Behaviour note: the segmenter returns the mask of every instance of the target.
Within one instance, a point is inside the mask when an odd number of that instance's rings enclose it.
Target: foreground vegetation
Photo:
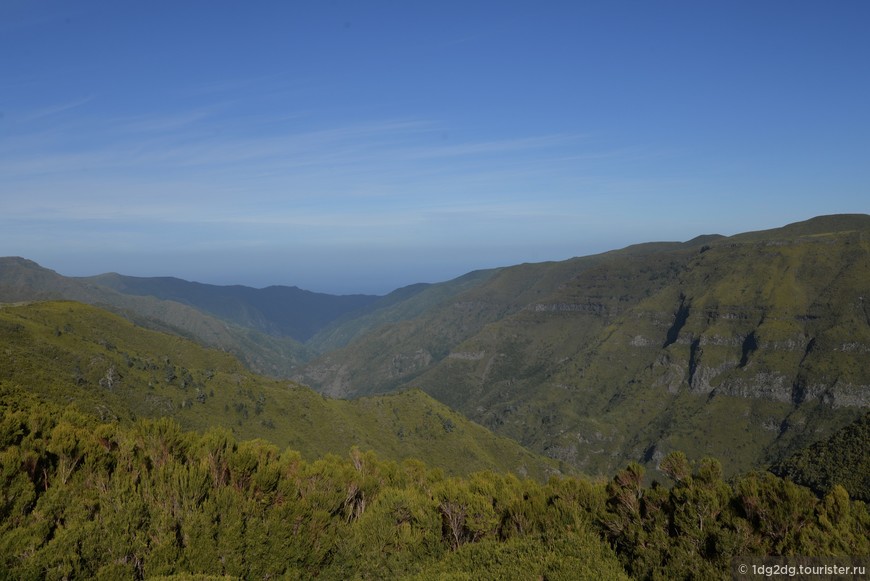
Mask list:
[[[870,553],[870,517],[864,504],[850,499],[838,484],[824,497],[768,473],[748,475],[726,482],[715,459],[692,465],[681,453],[670,454],[660,465],[673,484],[644,486],[643,467],[632,463],[608,482],[553,477],[546,483],[489,471],[454,478],[417,460],[386,461],[354,448],[343,458],[331,454],[308,462],[297,452],[259,440],[237,441],[225,428],[186,433],[170,418],[138,420],[129,426],[103,422],[70,406],[63,408],[6,383],[0,390],[0,567],[11,579],[136,578],[190,574],[252,578],[405,579],[521,579],[634,578],[728,577],[731,555],[865,555]]]

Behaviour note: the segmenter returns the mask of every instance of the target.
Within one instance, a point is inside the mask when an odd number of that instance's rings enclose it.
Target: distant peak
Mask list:
[[[22,257],[14,256],[8,257],[0,257],[0,267],[11,268],[20,268],[44,272],[49,272],[54,273],[55,271],[44,267],[33,261]]]
[[[23,265],[33,267],[41,267],[39,264],[31,260],[22,257],[16,256],[9,256],[7,257],[0,257],[0,263],[15,264]]]

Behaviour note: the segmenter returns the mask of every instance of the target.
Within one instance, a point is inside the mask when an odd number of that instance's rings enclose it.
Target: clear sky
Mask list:
[[[822,214],[870,210],[870,1],[491,1],[176,1],[4,0],[0,5],[0,255],[20,255],[70,276],[114,271],[137,276],[169,275],[216,284],[291,285],[318,291],[384,293],[411,282],[447,280],[473,269],[578,256],[650,240],[685,240],[706,232],[728,234],[777,226]]]

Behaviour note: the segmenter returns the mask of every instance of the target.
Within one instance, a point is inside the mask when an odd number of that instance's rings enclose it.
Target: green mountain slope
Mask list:
[[[721,457],[729,473],[764,466],[854,420],[870,403],[870,306],[864,301],[870,282],[870,216],[826,216],[775,230],[728,237],[701,237],[686,243],[655,243],[558,263],[522,265],[500,270],[484,282],[416,318],[384,326],[308,365],[299,380],[332,395],[354,396],[416,386],[481,423],[534,449],[592,472],[606,473],[630,459],[654,465],[671,450],[684,450],[694,458],[708,453]]]
[[[398,289],[359,311],[346,315],[322,329],[305,345],[318,353],[325,353],[342,347],[383,325],[412,319],[447,303],[456,296],[483,283],[495,274],[498,270],[483,270],[471,272],[452,280],[434,284],[421,283]]]
[[[328,353],[294,377],[327,394],[340,397],[390,391],[399,387],[451,354],[454,347],[479,333],[487,326],[519,312],[532,300],[569,279],[575,271],[591,267],[598,262],[599,257],[586,257],[560,263],[528,264],[485,272],[486,278],[457,293],[452,293],[440,300],[428,304],[428,308],[411,310],[408,317],[399,316],[380,325],[372,325],[369,330],[344,347]],[[461,352],[452,354],[457,359],[477,356]],[[404,309],[403,303],[393,309]]]
[[[140,296],[124,294],[92,281],[62,276],[31,261],[15,257],[0,258],[0,302],[13,302],[56,299],[74,300],[107,308],[143,326],[174,333],[193,339],[205,345],[232,352],[251,369],[257,372],[274,376],[288,376],[301,363],[311,356],[310,351],[299,342],[289,337],[273,337],[252,328],[242,326],[217,318],[186,304],[170,300],[163,300],[150,296]]]
[[[139,328],[128,321],[97,308],[74,302],[48,302],[0,307],[0,384],[9,389],[23,389],[55,402],[69,403],[104,420],[128,421],[138,417],[172,417],[185,428],[203,431],[214,426],[225,426],[240,438],[263,438],[283,448],[289,446],[312,458],[329,452],[344,453],[353,445],[376,450],[382,457],[396,459],[419,457],[454,474],[483,469],[508,470],[540,478],[557,471],[557,464],[529,453],[510,439],[495,436],[418,390],[352,401],[329,400],[305,387],[251,374],[232,355],[203,348],[183,338]]]

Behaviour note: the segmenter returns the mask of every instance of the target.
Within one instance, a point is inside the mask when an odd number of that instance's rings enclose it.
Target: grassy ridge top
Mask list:
[[[728,237],[732,241],[747,242],[763,240],[785,239],[794,240],[803,237],[870,230],[870,215],[864,214],[834,214],[814,217],[804,221],[794,223],[778,228],[768,230],[743,233]]]
[[[230,354],[207,349],[180,337],[143,329],[124,319],[97,308],[75,302],[59,301],[0,307],[0,383],[17,386],[53,401],[71,404],[104,420],[128,421],[138,417],[173,417],[184,427],[201,431],[216,425],[229,428],[240,438],[262,438],[283,447],[290,446],[313,458],[329,452],[344,453],[353,445],[375,450],[388,459],[421,457],[453,474],[482,469],[509,470],[539,478],[557,470],[557,464],[531,454],[509,439],[495,436],[418,390],[356,401],[333,401],[297,384],[267,378],[251,373]]]

